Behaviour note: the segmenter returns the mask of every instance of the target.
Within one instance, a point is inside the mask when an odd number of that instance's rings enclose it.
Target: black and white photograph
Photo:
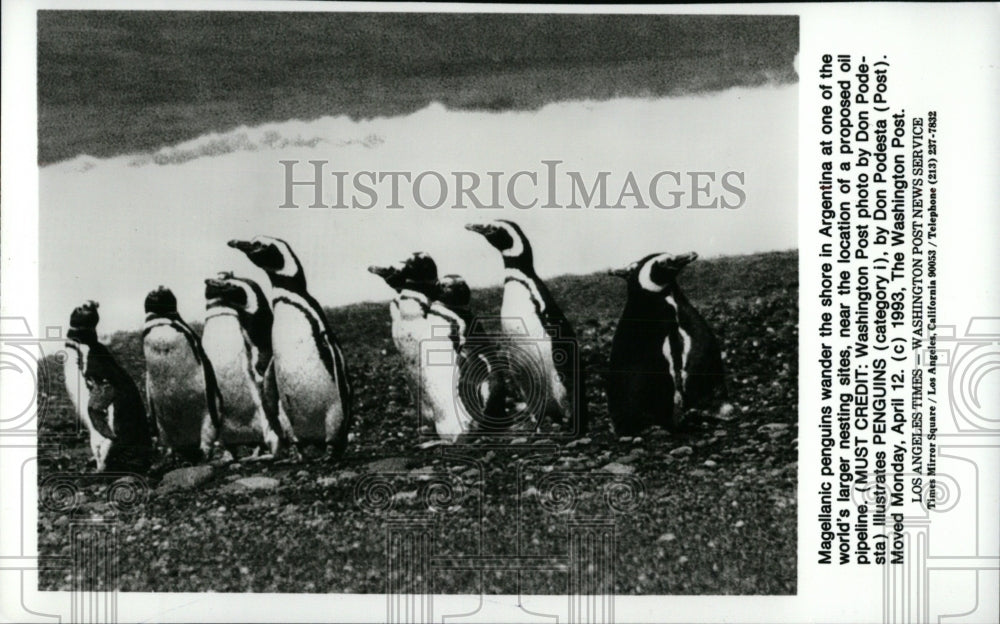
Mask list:
[[[111,588],[127,592],[515,595],[583,596],[569,607],[571,621],[609,621],[614,595],[793,595],[797,592],[798,296],[797,147],[799,22],[797,16],[522,13],[51,11],[37,13],[39,313],[54,346],[38,370],[38,553],[69,559],[82,546],[74,528],[88,521],[113,527],[114,568],[40,569],[38,589]],[[387,617],[400,621],[431,613],[431,603],[389,603]]]
[[[989,3],[550,5],[232,0],[29,0],[0,3],[0,139],[0,622],[720,622],[856,624],[992,623],[999,621],[1000,315],[996,288],[1000,137],[1000,13]]]

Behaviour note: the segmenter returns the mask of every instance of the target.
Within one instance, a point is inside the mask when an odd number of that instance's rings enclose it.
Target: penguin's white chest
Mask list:
[[[553,359],[552,339],[538,312],[536,301],[541,302],[537,294],[520,280],[511,280],[505,286],[501,312],[503,333],[506,339],[509,362],[523,397],[546,397],[546,401],[559,400],[565,391],[557,373]]]
[[[393,338],[397,349],[411,373],[415,373],[419,367],[421,342],[432,337],[425,307],[418,301],[410,298],[397,298],[392,307],[393,325]]]
[[[206,320],[202,341],[203,349],[213,365],[224,406],[223,437],[225,441],[234,434],[255,432],[258,425],[256,419],[259,409],[259,384],[253,372],[252,347],[236,315],[222,314]]]
[[[531,289],[520,281],[511,280],[505,285],[501,310],[503,334],[513,338],[540,338],[547,337],[546,329],[543,325],[536,306],[538,300]]]
[[[152,328],[147,334],[143,342],[148,388],[151,402],[154,406],[158,424],[171,445],[197,445],[201,440],[202,424],[208,413],[205,375],[203,367],[186,336],[167,324]]]
[[[276,378],[280,394],[280,399],[297,437],[301,440],[324,440],[326,436],[325,418],[333,403],[340,401],[339,390],[334,377],[319,349],[327,350],[330,362],[337,362],[326,337],[319,334],[321,325],[314,326],[310,321],[309,312],[287,302],[277,301],[274,307],[274,319],[272,333],[272,344]]]
[[[76,350],[72,347],[67,347],[64,365],[64,378],[67,391],[78,416],[91,432],[93,431],[88,411],[90,391],[85,382],[84,371],[80,365],[86,366],[89,348],[85,345],[80,343],[75,343]]]

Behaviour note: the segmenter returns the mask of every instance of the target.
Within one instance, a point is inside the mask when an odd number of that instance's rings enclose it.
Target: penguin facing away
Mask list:
[[[150,415],[156,423],[161,443],[172,453],[193,462],[209,458],[219,430],[222,401],[213,366],[204,351],[199,337],[179,315],[175,295],[168,289],[162,286],[147,295],[145,302],[146,319],[143,331],[143,349],[146,365],[146,392]]]
[[[90,349],[87,378],[87,384],[90,389],[88,412],[95,428],[109,440],[109,445],[101,447],[101,452],[96,458],[98,473],[105,470],[145,473],[151,467],[153,451],[152,437],[146,411],[137,385],[104,346],[99,343]]]
[[[514,372],[514,379],[523,400],[540,420],[542,415],[548,415],[577,436],[587,432],[588,420],[583,368],[578,356],[579,352],[576,335],[571,325],[543,282],[535,272],[531,245],[523,231],[516,223],[505,220],[496,220],[485,224],[469,224],[465,228],[481,235],[501,253],[505,275],[501,317],[501,323],[507,357]]]
[[[651,254],[624,268],[609,273],[626,279],[627,298],[612,344],[607,382],[609,412],[619,435],[631,434],[655,423],[674,430],[682,423],[685,408],[701,406],[716,396],[724,396],[725,388],[721,352],[718,342],[707,323],[678,287],[677,276],[682,268],[697,258],[697,253],[691,253],[675,256],[667,253]]]
[[[268,376],[274,376],[271,364],[271,333],[273,317],[264,292],[256,282],[226,272],[205,280],[206,316],[202,339],[203,348],[214,368],[224,407],[219,435],[220,442],[236,456],[236,446],[265,444],[272,455],[280,453],[283,432],[278,416],[277,393],[265,392],[265,382]]]
[[[72,311],[66,346],[71,351],[64,364],[65,382],[75,409],[88,430],[91,452],[98,472],[109,470],[121,470],[141,472],[148,470],[152,454],[152,444],[146,412],[137,387],[104,344],[98,341],[96,329],[99,319],[98,302],[88,301]]]
[[[286,242],[278,238],[259,236],[249,241],[231,240],[229,246],[242,252],[257,266],[266,272],[271,283],[273,322],[271,335],[273,353],[274,383],[282,412],[287,419],[288,437],[294,443],[325,445],[332,454],[340,454],[346,446],[348,432],[352,422],[351,393],[343,354],[320,305],[307,291],[306,280],[300,261]]]

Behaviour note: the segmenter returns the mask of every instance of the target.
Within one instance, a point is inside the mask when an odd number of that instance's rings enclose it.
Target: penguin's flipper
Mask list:
[[[159,425],[151,389],[148,371],[144,377],[144,387],[147,406],[147,417],[151,426],[151,430],[156,432],[157,436],[159,435]]]
[[[89,407],[88,410],[92,425],[101,435],[108,439],[115,439],[115,434],[112,429],[110,421],[111,417],[111,413],[114,408],[112,404],[103,409],[99,409],[93,406]]]
[[[262,375],[261,392],[261,400],[266,422],[269,426],[279,437],[283,441],[287,437],[287,433],[280,420],[279,416],[280,406],[273,360],[270,360]]]
[[[206,395],[207,405],[212,425],[216,431],[220,431],[222,415],[224,408],[221,391],[220,391],[214,369],[210,361],[207,356],[202,358],[206,387]]]

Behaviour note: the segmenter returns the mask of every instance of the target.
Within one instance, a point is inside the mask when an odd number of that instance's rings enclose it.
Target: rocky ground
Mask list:
[[[617,279],[598,275],[555,279],[549,284],[579,333],[593,424],[588,437],[572,442],[525,434],[453,448],[420,444],[415,416],[390,339],[386,304],[362,304],[329,311],[350,364],[358,418],[347,453],[337,461],[314,459],[297,463],[245,460],[185,468],[154,477],[86,474],[87,447],[76,426],[57,361],[45,360],[40,372],[39,552],[48,557],[72,556],[71,527],[100,519],[115,527],[120,591],[384,592],[407,579],[388,573],[404,559],[426,571],[435,592],[565,593],[570,568],[587,569],[600,555],[569,548],[574,535],[612,527],[616,594],[788,594],[796,591],[797,380],[797,254],[791,252],[705,260],[690,266],[681,283],[723,342],[733,411],[727,420],[697,418],[689,430],[675,434],[655,427],[634,438],[616,438],[610,431],[601,379],[625,289]],[[522,562],[545,562],[529,571],[495,570],[475,575],[448,563],[457,556],[500,555]],[[113,335],[109,345],[136,380],[142,377],[142,354],[137,333]],[[428,547],[423,558],[387,549],[387,537],[425,532]],[[75,582],[73,568],[47,565],[39,577],[42,589],[66,589]],[[499,304],[499,288],[474,293],[480,311],[496,310]]]

